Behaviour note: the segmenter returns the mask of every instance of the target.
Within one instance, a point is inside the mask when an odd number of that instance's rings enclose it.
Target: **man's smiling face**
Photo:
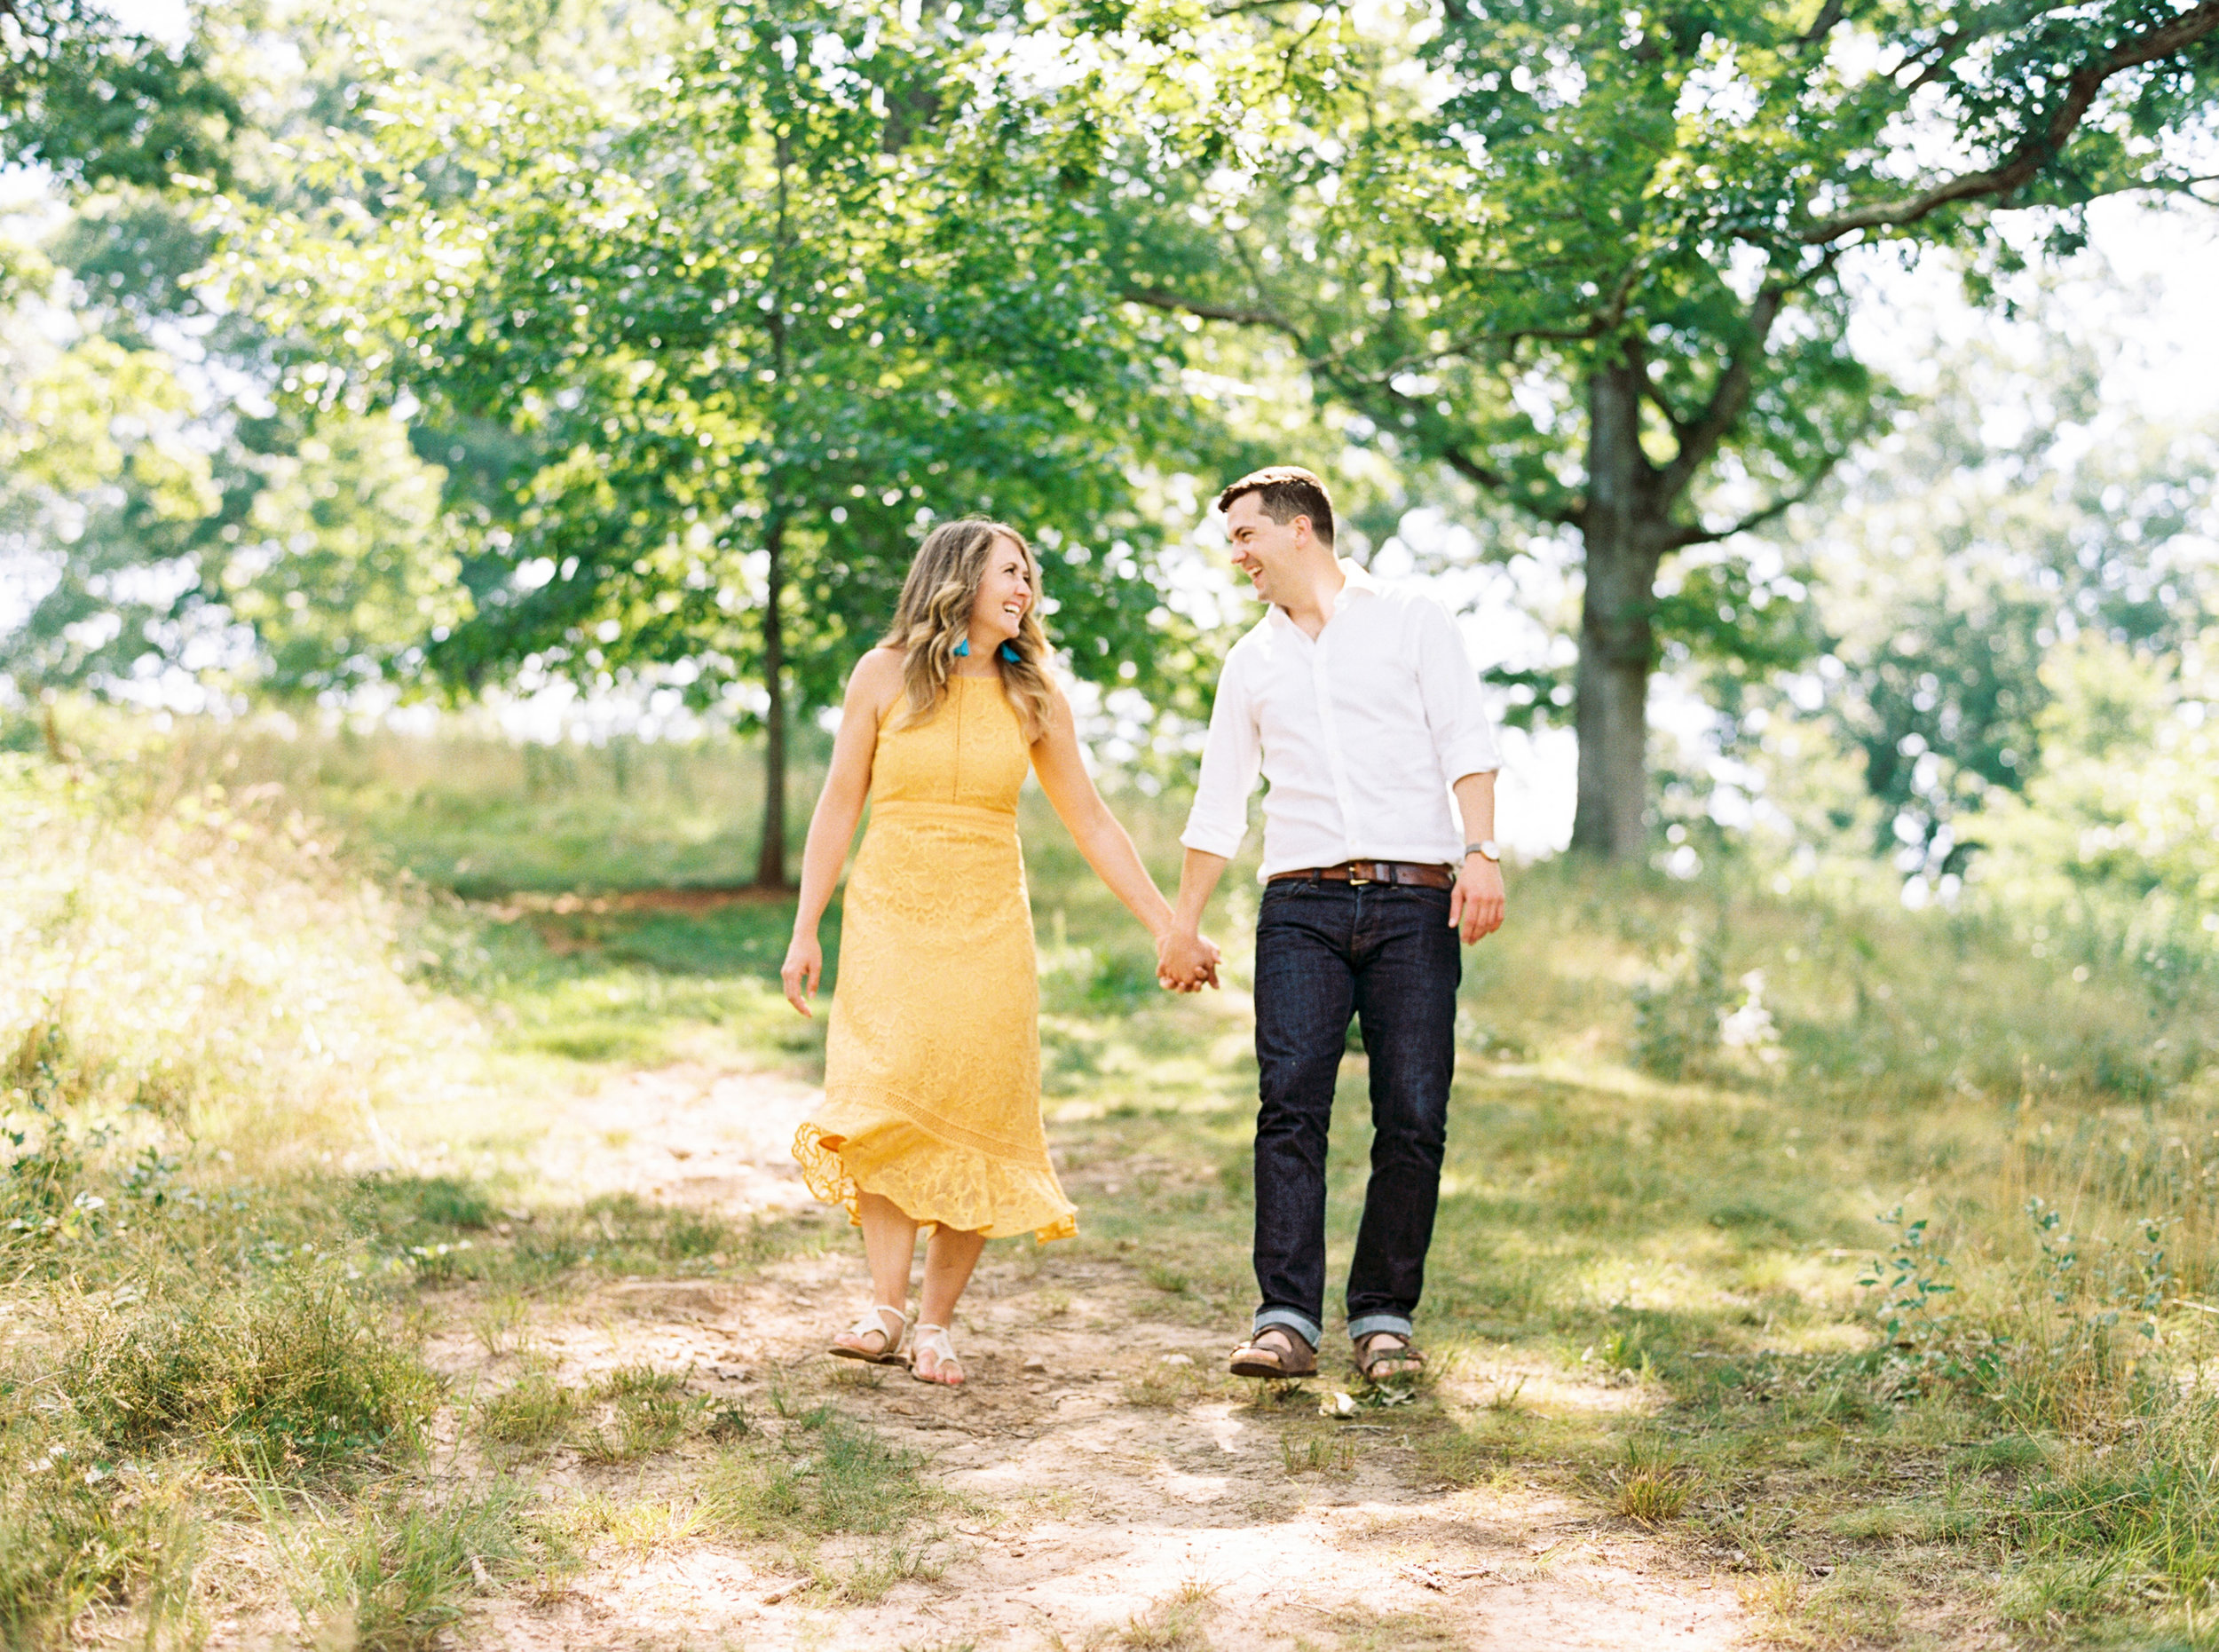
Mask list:
[[[1257,597],[1267,602],[1280,602],[1291,588],[1289,583],[1293,569],[1315,545],[1307,517],[1298,516],[1283,524],[1274,520],[1263,508],[1258,494],[1251,493],[1235,500],[1227,511],[1227,524],[1233,565],[1248,576]]]

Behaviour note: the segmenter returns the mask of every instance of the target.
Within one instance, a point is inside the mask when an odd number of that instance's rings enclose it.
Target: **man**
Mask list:
[[[1497,748],[1462,640],[1446,610],[1423,593],[1377,583],[1355,563],[1335,558],[1333,508],[1323,482],[1307,470],[1275,466],[1240,478],[1220,494],[1235,563],[1270,607],[1230,652],[1222,671],[1189,823],[1174,927],[1159,947],[1159,978],[1173,987],[1214,978],[1213,955],[1197,932],[1205,905],[1244,835],[1247,802],[1260,769],[1268,782],[1254,988],[1260,1102],[1255,1148],[1255,1267],[1262,1301],[1230,1367],[1236,1375],[1278,1379],[1315,1373],[1323,1315],[1326,1150],[1336,1077],[1352,1012],[1360,1023],[1370,1066],[1374,1136],[1364,1209],[1346,1291],[1347,1325],[1359,1371],[1373,1380],[1423,1369],[1412,1330],[1436,1208],[1452,1068],[1460,949],[1501,926],[1504,898],[1493,820]]]

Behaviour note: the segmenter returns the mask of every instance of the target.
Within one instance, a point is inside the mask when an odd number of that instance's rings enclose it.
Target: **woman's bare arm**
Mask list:
[[[804,850],[799,901],[792,940],[781,973],[786,996],[800,1013],[809,1016],[806,999],[814,998],[823,968],[817,930],[834,889],[869,794],[880,718],[901,690],[901,660],[891,649],[874,649],[865,655],[851,675],[829,771],[811,818]]]
[[[1174,918],[1170,906],[1145,868],[1126,831],[1106,807],[1086,768],[1070,707],[1059,687],[1054,690],[1049,727],[1032,748],[1033,764],[1044,791],[1089,865],[1158,942],[1170,931]]]

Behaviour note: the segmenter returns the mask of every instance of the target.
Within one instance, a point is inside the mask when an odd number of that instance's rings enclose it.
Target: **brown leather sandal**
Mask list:
[[[1378,1331],[1369,1333],[1354,1344],[1354,1358],[1358,1371],[1365,1379],[1375,1383],[1397,1378],[1413,1378],[1423,1372],[1426,1359],[1406,1335],[1390,1331]]]
[[[1314,1376],[1317,1370],[1315,1349],[1289,1326],[1275,1324],[1266,1327],[1234,1350],[1228,1365],[1232,1374],[1247,1378],[1286,1379]],[[1284,1346],[1262,1340],[1274,1335],[1283,1340]]]

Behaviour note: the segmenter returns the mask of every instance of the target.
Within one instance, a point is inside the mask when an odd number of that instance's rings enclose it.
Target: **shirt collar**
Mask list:
[[[1344,577],[1344,587],[1336,597],[1334,614],[1342,612],[1342,605],[1353,593],[1373,597],[1379,594],[1380,585],[1362,565],[1348,558],[1341,557],[1335,560]],[[1265,620],[1267,623],[1274,621],[1291,627],[1295,623],[1280,605],[1275,603],[1268,605]]]

